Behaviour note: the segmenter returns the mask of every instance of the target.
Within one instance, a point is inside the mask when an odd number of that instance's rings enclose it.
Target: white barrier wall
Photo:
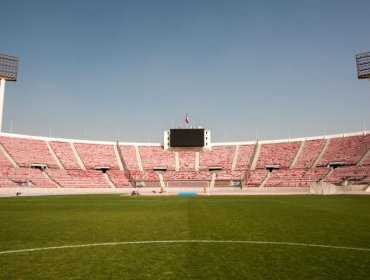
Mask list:
[[[341,193],[338,188],[338,187],[332,184],[323,182],[319,182],[317,183],[310,183],[310,192],[311,194],[324,195],[329,195]]]

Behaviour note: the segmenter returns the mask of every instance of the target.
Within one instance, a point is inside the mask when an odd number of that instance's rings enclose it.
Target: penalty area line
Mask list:
[[[115,242],[97,243],[83,244],[67,245],[35,248],[23,249],[16,250],[0,251],[0,255],[5,255],[10,254],[31,252],[51,250],[66,249],[79,248],[90,247],[107,246],[128,245],[153,244],[170,244],[193,243],[214,243],[245,244],[279,245],[292,246],[323,248],[347,250],[364,251],[370,252],[370,248],[352,247],[340,246],[317,244],[286,242],[262,241],[240,240],[154,240],[152,241],[129,241]]]

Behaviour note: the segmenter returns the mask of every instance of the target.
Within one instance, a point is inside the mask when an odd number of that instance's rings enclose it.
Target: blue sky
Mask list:
[[[18,56],[20,61],[17,83],[7,82],[3,123],[3,132],[9,132],[11,124],[13,133],[50,136],[83,139],[99,140],[147,142],[161,142],[165,128],[183,125],[187,111],[192,123],[210,129],[214,142],[233,141],[245,141],[258,139],[272,139],[311,136],[364,130],[364,123],[370,128],[370,81],[356,79],[355,54],[370,51],[370,0],[332,1],[208,1],[204,0],[162,1],[41,1],[0,1],[2,34],[0,44],[0,53]]]

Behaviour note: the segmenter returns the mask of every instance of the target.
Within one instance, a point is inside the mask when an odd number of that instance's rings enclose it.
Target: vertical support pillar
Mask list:
[[[2,126],[3,110],[4,101],[5,89],[5,79],[0,79],[0,132],[2,132]]]
[[[214,188],[216,177],[216,172],[214,171],[213,170],[211,180],[209,188],[211,190],[215,189]]]

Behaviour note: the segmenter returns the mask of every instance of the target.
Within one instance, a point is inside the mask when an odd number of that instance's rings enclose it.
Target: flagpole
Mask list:
[[[188,113],[186,113],[186,116],[185,121],[187,125],[187,128],[189,128],[189,122]]]

